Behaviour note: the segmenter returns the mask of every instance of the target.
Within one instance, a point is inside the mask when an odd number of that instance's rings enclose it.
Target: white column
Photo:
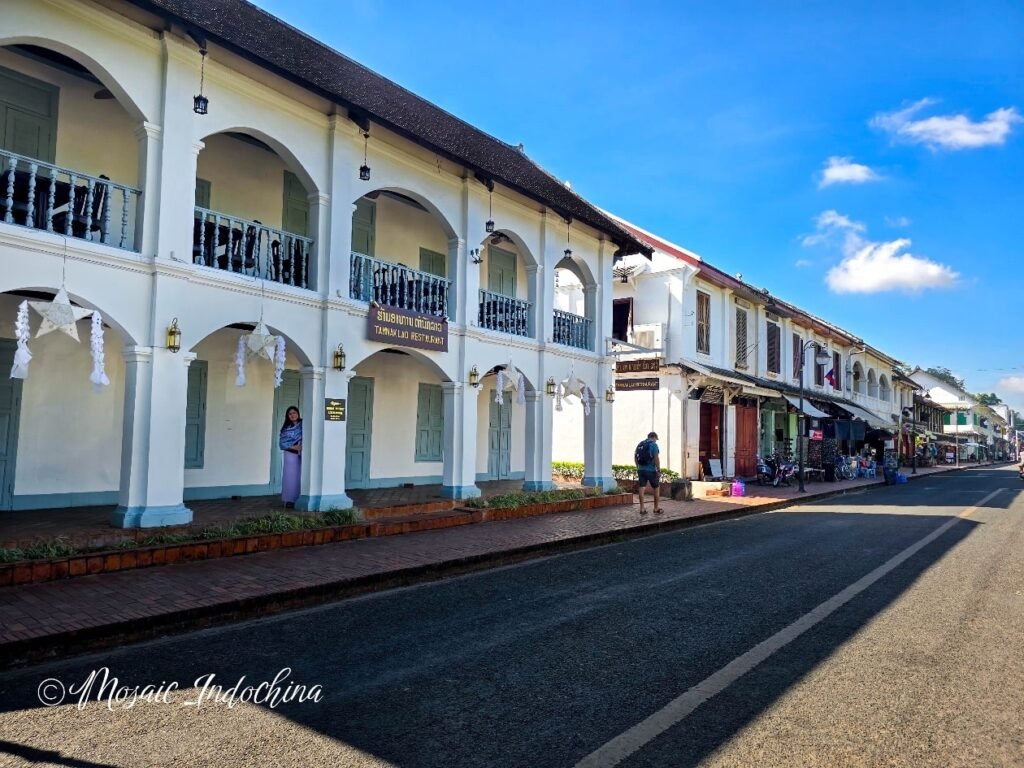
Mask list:
[[[461,324],[476,325],[478,314],[480,279],[480,266],[468,262],[466,240],[458,237],[453,237],[448,239],[447,264],[447,276],[454,282],[449,292],[449,300],[448,317]]]
[[[600,487],[606,490],[616,485],[612,472],[612,436],[611,432],[613,420],[612,410],[613,404],[606,401],[604,393],[610,381],[607,365],[601,365],[598,374],[595,395],[595,402],[591,404],[590,416],[584,416],[584,474],[583,485]]]
[[[313,251],[310,255],[311,259],[307,269],[307,283],[310,288],[314,289],[322,296],[330,296],[331,249],[330,234],[331,230],[330,215],[330,196],[322,193],[312,193],[308,195],[310,215],[310,225],[309,236],[314,238]]]
[[[356,189],[357,178],[361,157],[356,150],[357,127],[345,117],[335,115],[330,118],[329,129],[331,162],[330,169],[329,230],[325,235],[328,245],[323,249],[324,257],[330,264],[325,267],[330,275],[324,285],[317,284],[318,290],[329,297],[349,298],[350,261],[352,234],[352,217],[357,199],[365,190]]]
[[[543,336],[538,333],[538,329],[543,327],[542,319],[543,307],[543,289],[542,282],[546,273],[542,265],[529,264],[524,267],[527,277],[527,299],[531,304],[528,322],[528,333],[530,338],[543,340]]]
[[[163,121],[160,147],[159,198],[156,203],[158,229],[155,234],[156,256],[164,258],[173,258],[191,263],[197,155],[205,146],[194,138],[202,129],[203,116],[195,115],[191,107],[193,95],[198,91],[200,56],[195,49],[165,32],[162,39],[164,60]],[[217,102],[211,102],[211,111],[218,108]]]
[[[186,397],[188,367],[195,355],[173,353],[164,348],[126,347],[123,354],[126,363],[119,507],[112,513],[111,525],[127,528],[181,525],[191,522],[193,513],[183,505]]]
[[[444,427],[444,461],[442,497],[460,499],[480,496],[480,490],[476,485],[476,435],[478,399],[481,388],[468,386],[460,382],[442,382]]]
[[[347,400],[348,382],[353,374],[348,375],[319,367],[303,367],[301,373],[303,403],[308,403],[303,427],[302,482],[300,496],[296,502],[296,508],[304,511],[317,512],[351,508],[352,502],[345,492],[345,456],[346,422],[326,422],[323,408],[327,398]]]
[[[557,225],[564,222],[555,214],[546,211],[541,217],[541,244],[540,257],[542,264],[538,272],[540,287],[538,294],[539,301],[537,311],[538,324],[537,339],[543,343],[551,343],[553,336],[554,280],[555,267],[564,255],[560,248],[562,243],[557,236]]]
[[[144,256],[150,258],[157,255],[158,220],[160,207],[160,161],[162,150],[162,131],[161,126],[144,121],[136,128],[135,135],[138,141],[138,177],[137,186],[142,192],[137,204],[135,216],[135,247]]]
[[[602,332],[604,327],[603,322],[602,303],[599,299],[601,291],[599,285],[585,285],[583,289],[584,299],[584,316],[591,320],[589,336],[586,340],[586,349],[593,351],[603,355],[605,351]]]
[[[686,410],[685,445],[686,451],[684,465],[686,476],[692,479],[697,479],[699,475],[700,425],[701,409],[699,400],[690,399],[687,391],[685,404]]]
[[[735,477],[736,431],[736,406],[732,404],[733,396],[729,390],[725,388],[723,399],[723,422],[722,427],[724,431],[723,444],[723,470],[726,477]]]
[[[523,487],[523,491],[540,491],[555,488],[552,478],[553,426],[553,399],[540,391],[530,391],[525,394],[526,422],[525,436],[526,468],[525,481]]]

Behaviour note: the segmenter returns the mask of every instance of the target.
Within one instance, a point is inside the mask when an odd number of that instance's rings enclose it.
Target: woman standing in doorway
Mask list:
[[[282,499],[285,503],[286,508],[293,508],[294,504],[300,493],[301,475],[302,421],[299,410],[293,406],[287,409],[285,419],[280,431],[279,447],[284,453],[283,462]]]

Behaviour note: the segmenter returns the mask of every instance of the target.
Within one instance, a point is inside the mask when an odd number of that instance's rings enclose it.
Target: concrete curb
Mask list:
[[[753,506],[736,508],[694,517],[664,520],[652,519],[627,529],[599,532],[419,566],[408,567],[351,579],[337,580],[255,597],[227,601],[214,605],[168,612],[159,616],[58,633],[45,637],[0,644],[0,669],[93,651],[154,638],[165,634],[178,633],[321,604],[368,593],[417,584],[566,552],[774,511],[779,509],[886,486],[881,480],[874,484],[830,490]],[[908,475],[908,480],[979,468],[970,466],[921,475]]]

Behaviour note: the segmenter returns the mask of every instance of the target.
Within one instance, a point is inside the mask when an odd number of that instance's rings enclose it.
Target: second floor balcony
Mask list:
[[[554,343],[581,349],[592,350],[591,335],[591,327],[592,323],[590,319],[576,314],[554,309],[553,338]]]
[[[350,296],[355,299],[414,312],[449,318],[451,280],[401,264],[386,261],[360,253],[351,252]]]
[[[124,249],[134,249],[133,222],[140,192],[135,188],[115,182],[103,175],[95,177],[70,168],[64,168],[41,160],[0,149],[0,210],[4,222]]]

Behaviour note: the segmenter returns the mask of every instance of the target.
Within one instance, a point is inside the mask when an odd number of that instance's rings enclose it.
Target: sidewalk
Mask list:
[[[536,517],[261,553],[231,558],[186,563],[37,584],[0,588],[0,666],[113,646],[174,631],[239,620],[370,591],[374,591],[613,540],[628,535],[640,535],[775,509],[879,485],[882,481],[866,479],[808,485],[808,493],[800,495],[795,488],[746,487],[751,496],[687,502],[662,500],[664,514],[641,516],[637,505],[552,514]],[[917,479],[957,469],[941,467],[918,470]]]

